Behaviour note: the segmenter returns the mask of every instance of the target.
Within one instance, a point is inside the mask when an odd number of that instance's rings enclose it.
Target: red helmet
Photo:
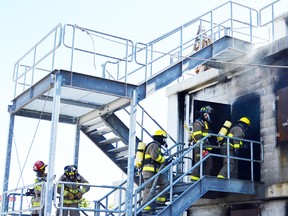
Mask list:
[[[43,161],[38,160],[38,161],[35,162],[33,168],[34,171],[39,171],[44,173],[45,171],[45,167],[48,165],[45,165]]]

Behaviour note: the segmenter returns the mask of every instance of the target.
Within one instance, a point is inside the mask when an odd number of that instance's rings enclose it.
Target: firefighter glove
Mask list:
[[[31,188],[28,188],[25,194],[26,196],[35,195],[34,188],[30,189]]]
[[[75,199],[81,199],[82,197],[82,192],[79,191],[75,196]]]
[[[209,153],[209,151],[207,150],[203,150],[202,153],[202,157],[204,157],[208,155]]]
[[[169,165],[173,160],[173,158],[166,158],[164,162],[165,166]]]
[[[68,196],[69,199],[72,200],[75,198],[74,194],[73,193],[69,193]]]

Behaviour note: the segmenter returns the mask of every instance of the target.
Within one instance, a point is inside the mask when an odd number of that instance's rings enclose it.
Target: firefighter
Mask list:
[[[151,178],[158,172],[160,167],[162,164],[167,165],[172,161],[164,158],[164,156],[161,151],[161,146],[163,146],[167,147],[166,138],[167,138],[167,134],[165,131],[161,130],[157,130],[153,136],[153,141],[147,145],[147,146],[144,152],[144,159],[143,164],[142,175],[144,180],[144,184],[146,182]],[[159,193],[167,187],[169,183],[168,179],[166,175],[162,174],[163,175],[160,175],[158,179],[157,184],[159,187],[158,193]],[[155,181],[153,181],[149,183],[148,183],[144,189],[143,198],[144,204],[148,202],[150,199],[148,196],[152,188],[153,183]],[[166,193],[156,198],[156,203],[159,205],[165,205],[166,199]],[[148,212],[153,211],[152,207],[153,206],[149,205],[143,209],[143,212]],[[155,191],[151,192],[154,196]],[[154,197],[153,195],[151,198]]]
[[[199,114],[200,114],[199,118],[194,121],[193,126],[193,130],[189,137],[188,138],[188,143],[192,142],[194,145],[204,137],[207,136],[210,131],[209,126],[209,125],[212,121],[211,116],[212,112],[214,112],[213,108],[210,106],[205,106],[200,109]],[[210,175],[211,170],[212,166],[212,157],[208,157],[205,161],[203,168],[203,175]],[[200,176],[200,165],[199,165],[192,170],[191,181],[195,181],[199,180]],[[210,145],[209,140],[205,138],[203,145],[203,153],[202,151],[203,158],[213,149],[210,147],[206,147],[205,149],[205,146]],[[195,164],[199,162],[200,160],[200,145],[198,145],[198,146],[194,148],[194,160]]]
[[[231,157],[235,156],[237,157],[241,146],[243,145],[242,141],[234,139],[232,138],[236,138],[243,139],[245,136],[245,132],[250,125],[250,121],[247,117],[243,117],[238,120],[238,123],[231,127],[231,128],[227,136],[231,137],[230,142],[230,148],[229,152]],[[217,176],[219,178],[225,178],[228,176],[227,173],[227,158],[223,158],[223,166]],[[235,160],[230,158],[230,173],[234,171],[235,171],[236,166],[234,166],[235,164]],[[222,145],[226,147],[222,149],[221,150],[221,154],[227,156],[227,149],[226,142]]]
[[[34,211],[34,208],[40,208],[41,204],[42,185],[37,185],[31,190],[27,191],[26,195],[33,195],[31,202],[33,210],[32,209],[31,215],[33,216],[44,215],[44,206],[40,209],[35,209]],[[33,166],[33,171],[37,172],[36,173],[36,176],[35,183],[44,182],[48,181],[47,180],[47,173],[45,173],[45,169],[47,165],[45,165],[43,161],[39,160],[35,162]]]
[[[79,208],[79,204],[81,203],[83,194],[84,194],[89,191],[90,187],[89,185],[83,185],[68,184],[64,184],[63,203],[63,207]],[[63,181],[75,183],[86,183],[88,184],[88,182],[83,176],[78,173],[78,170],[76,165],[68,165],[64,167],[64,173],[61,177],[60,175],[59,181]],[[63,210],[63,216],[68,216],[69,211],[70,212],[70,216],[78,216],[80,215],[79,211],[75,210]],[[61,196],[61,184],[58,184],[57,189],[57,194],[58,192]],[[57,209],[56,215],[59,216],[60,214],[61,209]],[[61,205],[59,202],[59,206]]]

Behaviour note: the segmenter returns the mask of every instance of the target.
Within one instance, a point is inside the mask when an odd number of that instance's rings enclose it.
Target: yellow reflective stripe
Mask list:
[[[155,161],[162,164],[163,162],[164,164],[165,159],[162,155],[159,155]]]
[[[70,188],[69,187],[69,192],[75,194],[77,194],[79,190],[80,189],[76,189],[74,190]]]
[[[200,177],[195,176],[191,176],[191,180],[195,180],[196,181],[200,179]]]
[[[193,135],[194,136],[202,134],[202,131],[195,131],[192,133]]]
[[[145,159],[150,159],[151,157],[151,155],[149,154],[145,154],[145,158],[144,156]]]
[[[36,190],[41,191],[42,187],[42,185],[38,185],[33,188]]]
[[[143,169],[143,171],[148,171],[155,172],[155,168],[153,167],[148,166],[144,166]],[[156,168],[156,172],[160,171],[158,170],[160,169]]]
[[[63,200],[63,203],[66,204],[72,204],[79,203],[82,201],[80,200]]]
[[[234,146],[232,147],[236,148],[240,148],[240,144],[234,144]]]
[[[208,135],[208,132],[203,132],[202,135],[204,137]]]
[[[32,207],[40,207],[40,202],[35,202],[35,200],[32,204]]]
[[[151,210],[151,206],[147,205],[149,206],[147,206],[143,209],[146,211],[150,211]]]
[[[158,201],[165,202],[166,200],[166,198],[164,197],[157,197],[156,200]]]

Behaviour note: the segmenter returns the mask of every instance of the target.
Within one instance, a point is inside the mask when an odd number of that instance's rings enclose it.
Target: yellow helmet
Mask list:
[[[167,133],[163,130],[157,130],[154,135],[155,136],[162,136],[166,138],[167,138]]]
[[[239,121],[244,123],[250,126],[250,120],[246,117],[242,117],[242,119],[241,117]]]

